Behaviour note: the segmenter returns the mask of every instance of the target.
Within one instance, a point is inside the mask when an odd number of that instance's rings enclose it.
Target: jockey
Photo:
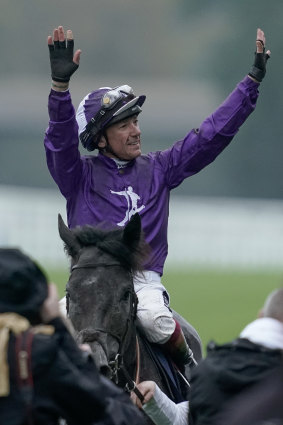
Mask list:
[[[68,30],[65,38],[63,27],[54,29],[53,36],[48,37],[52,79],[52,87],[49,98],[49,124],[45,136],[45,145],[48,168],[52,176],[66,200],[68,224],[70,228],[87,224],[93,226],[103,223],[105,227],[124,226],[136,211],[140,214],[145,237],[151,249],[151,255],[144,267],[145,272],[134,277],[135,289],[139,300],[137,316],[140,327],[151,342],[162,344],[179,366],[191,361],[191,351],[187,345],[180,325],[174,320],[169,305],[169,296],[161,280],[164,265],[168,252],[167,235],[170,192],[187,178],[195,174],[213,161],[229,143],[255,107],[258,95],[258,87],[265,74],[265,66],[269,53],[264,51],[265,39],[262,29],[257,31],[257,52],[254,65],[249,75],[244,78],[220,107],[197,128],[190,131],[185,137],[166,150],[142,155],[141,146],[141,133],[138,118],[146,97],[142,95],[135,95],[132,88],[127,85],[116,87],[104,87],[91,92],[82,99],[76,114],[72,104],[68,81],[79,65],[81,51],[77,50],[73,53],[74,44],[72,31]],[[98,155],[80,155],[79,150],[79,140],[88,151],[98,150]]]

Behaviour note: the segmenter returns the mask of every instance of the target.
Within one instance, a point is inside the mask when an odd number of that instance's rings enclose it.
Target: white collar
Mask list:
[[[239,337],[247,339],[254,343],[259,344],[265,347],[272,349],[279,349],[283,350],[283,324],[281,321],[271,318],[267,317],[263,317],[255,320],[246,326],[241,333]]]
[[[111,158],[116,164],[118,169],[126,167],[129,162],[130,161],[125,160],[121,160],[116,158]]]

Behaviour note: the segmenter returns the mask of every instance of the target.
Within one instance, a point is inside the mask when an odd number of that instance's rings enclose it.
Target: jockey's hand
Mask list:
[[[92,354],[92,351],[90,345],[86,343],[82,343],[84,344],[79,344],[79,348],[84,352],[89,353],[87,354]]]
[[[155,382],[151,381],[143,381],[136,386],[141,393],[144,397],[143,403],[141,403],[141,402],[137,395],[132,391],[131,394],[131,399],[135,405],[136,405],[140,408],[142,408],[142,404],[146,403],[154,396],[155,392],[156,385]]]
[[[80,57],[81,51],[77,50],[73,54],[74,48],[74,43],[72,31],[68,29],[65,40],[64,30],[62,26],[58,26],[60,27],[54,29],[53,36],[48,36],[47,40],[49,51],[51,70],[52,80],[56,82],[63,83],[68,83],[72,74],[76,71],[79,66]]]
[[[265,50],[265,37],[264,32],[260,29],[258,27],[257,31],[256,46],[255,58],[254,63],[248,75],[254,80],[257,82],[261,82],[263,79],[265,75],[266,71],[266,63],[268,59],[269,59],[271,54],[270,50],[269,49],[266,53]]]

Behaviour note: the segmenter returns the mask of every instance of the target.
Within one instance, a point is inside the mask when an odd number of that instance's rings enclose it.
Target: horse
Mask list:
[[[65,224],[61,216],[58,216],[58,227],[60,236],[64,243],[65,250],[70,258],[70,276],[66,288],[66,305],[67,313],[77,336],[78,343],[88,343],[91,347],[96,365],[101,373],[112,380],[119,386],[129,391],[134,388],[136,383],[146,380],[154,380],[164,393],[177,402],[176,396],[168,383],[168,379],[160,369],[153,356],[148,343],[137,328],[135,320],[138,300],[134,290],[133,275],[138,271],[142,272],[142,265],[148,253],[148,246],[145,242],[143,236],[140,216],[136,213],[124,228],[108,230],[87,225],[70,229]],[[177,313],[173,312],[174,316],[182,326],[184,334],[196,360],[201,360],[201,341],[196,330]],[[185,394],[184,385],[179,384]]]

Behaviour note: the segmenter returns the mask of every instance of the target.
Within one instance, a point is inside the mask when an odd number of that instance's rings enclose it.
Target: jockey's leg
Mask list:
[[[186,342],[183,332],[178,322],[174,318],[169,306],[169,296],[165,288],[161,282],[160,276],[154,272],[145,272],[135,276],[134,280],[135,290],[138,296],[137,323],[139,327],[149,341],[154,343],[161,344],[165,350],[179,367],[191,362],[191,357],[192,353]]]
[[[188,345],[180,325],[176,319],[173,319],[175,323],[175,328],[173,333],[170,337],[168,341],[163,344],[164,348],[175,362],[178,365],[184,365],[192,363],[195,363],[192,351],[191,350]]]

